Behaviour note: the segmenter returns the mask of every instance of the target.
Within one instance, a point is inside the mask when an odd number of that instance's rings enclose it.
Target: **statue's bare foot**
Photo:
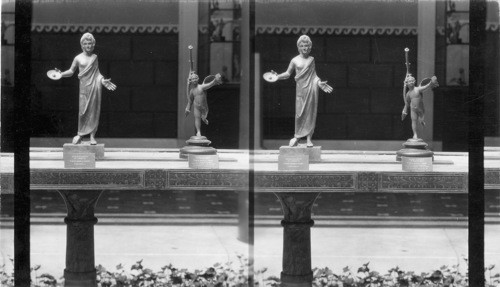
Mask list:
[[[291,147],[299,145],[298,144],[298,140],[299,142],[298,138],[292,138],[289,143],[290,148]]]
[[[201,132],[197,132],[196,135],[197,137],[201,137]]]
[[[81,136],[78,135],[74,137],[72,141],[73,144],[80,144],[81,142]]]
[[[90,137],[90,144],[93,145],[97,145],[97,141],[96,141],[94,136],[92,134]]]
[[[307,147],[313,147],[314,146],[312,142],[313,141],[308,140],[307,143]]]
[[[205,118],[202,119],[205,124],[208,125],[209,123],[209,121]]]

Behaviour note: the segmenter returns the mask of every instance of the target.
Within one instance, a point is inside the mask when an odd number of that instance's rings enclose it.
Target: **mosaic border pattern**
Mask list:
[[[183,171],[168,171],[168,178],[167,180],[169,189],[216,189],[220,190],[227,189],[240,189],[248,187],[248,172],[224,170],[219,170],[216,172],[210,171],[188,170]]]
[[[39,32],[56,33],[60,32],[67,33],[83,33],[87,32],[94,33],[155,33],[159,34],[170,33],[178,33],[178,25],[174,24],[160,25],[131,25],[123,24],[113,25],[91,24],[57,24],[33,24],[31,28],[32,32]]]
[[[308,34],[313,35],[317,34],[322,35],[417,35],[417,27],[384,27],[362,26],[293,26],[271,25],[257,25],[256,30],[257,34]]]
[[[382,27],[364,26],[295,26],[273,25],[256,25],[256,34],[283,34],[338,35],[417,35],[418,31],[416,26],[386,26]],[[39,32],[56,33],[61,32],[82,33],[86,32],[97,33],[155,33],[159,34],[170,33],[179,33],[178,24],[154,25],[140,25],[118,24],[113,25],[93,24],[61,24],[57,23],[39,24],[34,23],[30,29],[34,32]],[[486,31],[495,32],[500,30],[500,24],[491,22],[486,24]],[[208,25],[199,25],[198,31],[203,34],[208,33]],[[445,28],[442,26],[437,26],[435,31],[440,35],[445,35]]]
[[[379,175],[378,173],[374,172],[360,172],[358,173],[357,174],[357,182],[358,186],[357,189],[362,192],[374,192],[378,191]]]
[[[304,173],[282,172],[281,173],[273,172],[264,173],[260,172],[255,174],[255,182],[254,186],[256,190],[263,191],[269,190],[270,191],[296,190],[303,191],[316,191],[320,190],[329,191],[339,190],[348,191],[355,191],[356,187],[355,188],[356,177],[355,173]]]
[[[467,193],[468,189],[468,182],[467,173],[382,173],[380,175],[378,191],[383,192],[395,192],[402,191],[423,192],[450,192]]]
[[[245,171],[219,170],[215,171],[195,170],[173,170],[153,169],[151,170],[120,170],[114,171],[104,170],[48,170],[31,172],[31,189],[36,190],[58,189],[56,190],[73,189],[90,190],[94,189],[117,190],[179,190],[183,189],[198,190],[248,190],[249,173]],[[468,189],[468,173],[407,173],[400,172],[388,173],[366,172],[281,172],[273,171],[271,172],[256,172],[254,178],[254,187],[257,192],[277,192],[282,191],[299,192],[319,191],[332,192],[410,192],[467,193]],[[485,189],[500,189],[500,169],[486,169],[485,174]],[[14,187],[13,174],[1,174],[1,186],[3,194],[13,193]]]
[[[0,192],[3,194],[13,194],[14,190],[14,175],[11,173],[4,173],[6,174],[1,174],[0,179]]]
[[[125,171],[79,170],[68,170],[62,171],[51,170],[47,171],[31,171],[31,188],[35,190],[40,189],[111,189],[144,189],[144,171]]]
[[[153,189],[162,190],[167,188],[167,171],[165,170],[145,170],[144,173],[144,187],[147,189]]]
[[[485,169],[485,189],[500,189],[500,170],[498,169]]]

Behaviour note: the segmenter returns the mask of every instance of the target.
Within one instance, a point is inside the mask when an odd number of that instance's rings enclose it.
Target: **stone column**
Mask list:
[[[263,111],[261,98],[262,88],[261,80],[262,78],[261,73],[262,75],[261,66],[261,58],[259,53],[255,53],[254,56],[254,98],[255,102],[254,107],[255,105],[254,114],[254,149],[258,150],[262,149],[262,135],[263,131],[262,124],[263,120],[262,115],[263,117]]]
[[[418,83],[426,77],[434,76],[435,70],[435,56],[436,12],[436,1],[418,1],[418,31],[417,72],[417,78]],[[431,88],[424,92],[425,119],[426,125],[421,138],[432,146],[433,146],[433,132],[434,96]],[[438,79],[438,82],[444,84],[447,79]]]
[[[94,226],[98,221],[94,214],[95,206],[103,190],[60,190],[59,192],[65,201],[68,213],[64,220],[67,225],[66,246],[66,267],[64,271],[65,287],[93,287],[97,286],[96,277],[95,261],[94,242]]]
[[[497,110],[497,114],[500,122],[500,92],[499,90],[497,94],[498,101]],[[500,145],[500,124],[498,124],[497,126],[498,130],[497,133],[498,134],[497,139],[492,145]],[[499,77],[500,79],[500,54],[498,57],[497,74]],[[500,39],[500,29],[498,29],[497,35],[497,39]],[[500,83],[496,82],[499,87],[500,89]],[[500,9],[498,10],[499,14],[499,19],[500,17]],[[500,6],[500,1],[499,4]]]
[[[250,112],[254,110],[249,105],[253,104],[254,90],[252,85],[253,81],[251,74],[253,70],[251,66],[253,57],[252,36],[251,17],[253,17],[250,10],[251,9],[251,5],[250,1],[243,1],[241,4],[241,25],[240,29],[241,33],[240,65],[241,69],[240,74],[241,74],[240,87],[239,124],[239,149],[249,149],[251,146],[250,140],[253,138],[250,134],[251,130],[252,118]]]
[[[308,287],[312,286],[313,275],[311,265],[311,243],[310,228],[315,224],[311,217],[311,213],[314,202],[318,196],[320,192],[274,192],[281,203],[284,215],[284,219],[281,223],[284,228],[283,245],[283,257],[281,277],[282,286],[304,287]]]
[[[198,73],[197,67],[198,43],[199,4],[198,1],[179,1],[179,33],[178,62],[178,106],[177,117],[178,121],[177,125],[178,129],[177,136],[178,146],[181,147],[185,145],[185,141],[195,134],[194,121],[194,116],[185,117],[184,112],[187,102],[187,80],[190,70],[188,45],[191,45],[195,48],[192,50],[194,65],[194,70]]]

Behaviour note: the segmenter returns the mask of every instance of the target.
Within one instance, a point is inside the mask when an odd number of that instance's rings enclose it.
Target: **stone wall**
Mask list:
[[[401,122],[400,116],[403,105],[402,84],[406,72],[404,54],[404,47],[410,48],[410,62],[416,64],[417,36],[342,36],[316,35],[311,37],[313,44],[311,55],[315,57],[318,76],[323,80],[327,80],[334,86],[334,92],[330,94],[320,93],[317,122],[315,134],[315,139],[389,140],[407,138],[411,129],[408,122]],[[264,106],[264,139],[287,138],[294,133],[295,85],[294,78],[273,84],[263,83],[262,101]],[[296,43],[298,36],[257,35],[257,49],[261,54],[263,71],[274,70],[281,73],[286,69],[290,61],[297,53]],[[416,73],[416,65],[412,65],[412,72]]]
[[[318,76],[323,80],[328,80],[334,87],[333,95],[320,92],[317,123],[314,138],[319,139],[362,140],[401,140],[411,137],[410,119],[401,122],[400,116],[403,105],[402,86],[406,71],[403,48],[408,47],[410,51],[411,72],[416,76],[417,64],[417,35],[355,35],[349,36],[327,35],[312,35],[313,47],[311,55],[315,57]],[[467,122],[465,96],[468,88],[449,88],[441,87],[435,90],[434,105],[434,140],[450,141],[450,148],[454,150],[467,150]],[[294,78],[271,84],[262,81],[262,103],[264,123],[263,130],[263,139],[291,138],[294,130],[295,86]],[[256,49],[261,55],[262,72],[273,70],[280,72],[285,71],[290,61],[297,53],[296,45],[297,35],[259,34],[256,38]],[[485,135],[490,136],[498,136],[498,54],[498,33],[489,31],[488,36],[490,61],[486,62],[488,73],[486,81],[490,88],[485,109]],[[436,75],[444,85],[445,67],[445,53],[444,38],[438,34],[436,40]]]
[[[118,88],[114,93],[103,89],[101,117],[97,137],[152,138],[177,138],[177,103],[178,37],[175,33],[159,34],[135,34],[129,33],[119,34],[95,33],[96,45],[94,52],[98,55],[100,72],[107,78],[111,78]],[[54,81],[47,78],[46,71],[56,67],[62,70],[68,69],[74,57],[81,52],[79,41],[82,33],[32,33],[32,107],[33,137],[70,137],[76,134],[78,122],[78,81],[76,73],[70,78]]]
[[[485,131],[484,129],[485,136],[496,137],[500,137],[500,70],[500,58],[499,60],[500,52],[499,41],[500,35],[500,31],[487,33],[487,38],[486,53],[487,57],[485,65],[486,76],[485,80],[486,88],[484,116],[485,122]]]
[[[335,90],[333,94],[321,93],[315,139],[377,140],[401,140],[411,136],[410,120],[400,121],[402,105],[402,83],[405,72],[403,48],[409,47],[413,74],[417,68],[416,55],[417,35],[350,35],[346,36],[312,35],[313,47],[312,54],[316,59],[318,75],[333,84]],[[178,39],[176,33],[157,34],[101,33],[95,35],[97,42],[95,51],[99,57],[100,71],[118,85],[116,92],[103,91],[101,121],[97,137],[152,138],[177,138],[177,99]],[[57,81],[50,81],[46,76],[46,71],[55,67],[67,69],[75,55],[81,52],[79,44],[80,33],[33,33],[32,66],[32,115],[33,137],[72,137],[77,130],[78,82],[76,75]],[[434,139],[450,142],[450,150],[464,150],[467,144],[467,122],[465,96],[468,88],[448,89],[441,87],[435,90],[434,111]],[[273,84],[264,82],[262,86],[263,139],[289,138],[293,132],[295,85],[293,78]],[[274,70],[281,72],[286,69],[291,58],[296,55],[296,35],[259,34],[256,38],[256,51],[261,54],[262,71]],[[488,87],[485,109],[485,136],[498,136],[499,106],[498,33],[488,32],[488,54],[486,82]],[[444,80],[445,54],[443,42],[439,35],[436,41],[436,77]]]

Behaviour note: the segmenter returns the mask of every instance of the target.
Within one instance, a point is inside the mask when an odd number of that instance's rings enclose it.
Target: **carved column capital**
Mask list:
[[[311,221],[311,215],[312,209],[314,202],[320,193],[318,192],[275,192],[276,197],[277,196],[281,203],[284,214],[284,221],[290,223],[303,223]]]
[[[97,202],[103,191],[101,190],[60,190],[58,191],[63,198],[65,202],[67,209],[67,218],[70,222],[81,221],[87,221],[96,219],[94,215],[94,210]]]

